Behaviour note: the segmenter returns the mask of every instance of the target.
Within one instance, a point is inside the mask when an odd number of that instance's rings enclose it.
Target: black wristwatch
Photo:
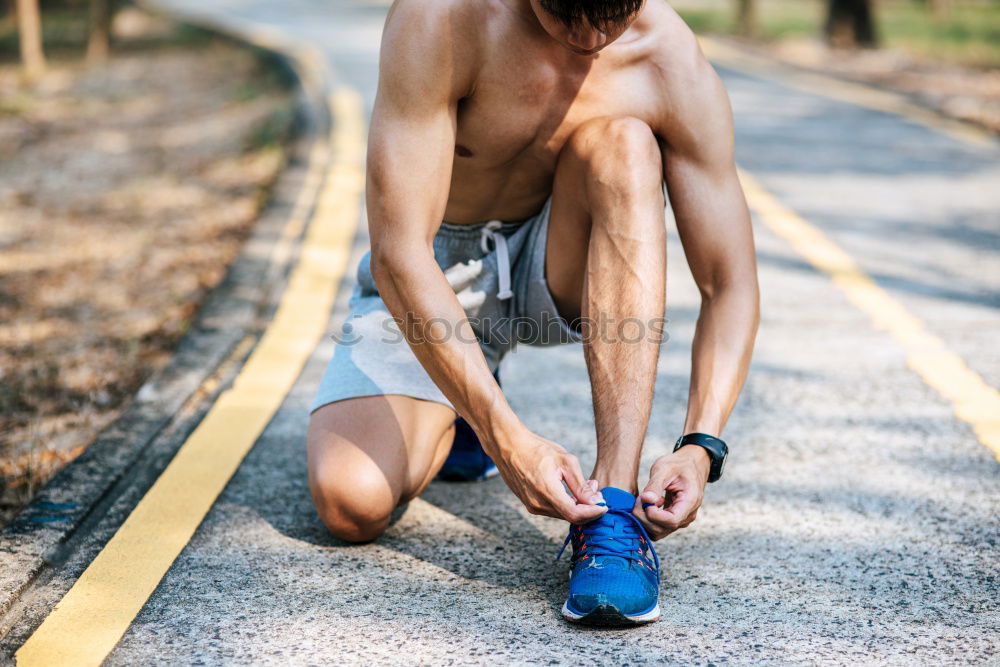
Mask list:
[[[711,459],[711,465],[708,479],[709,483],[717,481],[721,477],[728,452],[728,448],[725,442],[719,438],[702,433],[690,433],[680,437],[677,441],[673,450],[674,452],[686,445],[696,445],[706,449]]]

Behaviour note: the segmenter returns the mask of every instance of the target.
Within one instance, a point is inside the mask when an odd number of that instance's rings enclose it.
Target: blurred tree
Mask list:
[[[39,76],[44,72],[46,65],[42,42],[42,34],[41,21],[38,0],[17,0],[17,10],[20,51],[22,62],[29,78],[34,78]]]
[[[825,37],[829,45],[838,48],[877,47],[877,36],[871,4],[871,0],[829,0],[827,16],[824,28]]]
[[[98,63],[106,61],[109,55],[111,38],[111,24],[113,16],[112,0],[90,0],[89,25],[89,34],[87,50],[87,60],[92,63]]]
[[[737,30],[740,35],[746,37],[752,37],[756,35],[756,0],[737,0]]]
[[[925,0],[931,13],[935,20],[943,20],[947,18],[950,12],[952,3],[951,0]]]

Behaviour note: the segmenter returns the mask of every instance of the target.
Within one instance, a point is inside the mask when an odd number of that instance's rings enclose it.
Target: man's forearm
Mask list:
[[[759,320],[759,295],[756,285],[752,283],[744,286],[730,286],[704,297],[692,347],[692,372],[687,414],[683,433],[698,432],[719,436],[734,406],[747,375]]]
[[[488,449],[515,433],[521,426],[492,375],[472,329],[454,292],[427,247],[398,249],[390,253],[373,251],[372,271],[382,297],[417,357],[434,382],[483,439]]]

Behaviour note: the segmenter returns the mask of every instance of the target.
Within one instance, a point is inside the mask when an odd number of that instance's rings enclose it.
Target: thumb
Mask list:
[[[574,505],[567,503],[568,506],[563,509],[564,518],[571,523],[577,524],[586,523],[603,516],[607,510],[605,507],[600,507],[595,505],[579,504]]]
[[[657,507],[661,507],[665,501],[664,493],[660,492],[644,491],[640,497],[641,506],[645,509],[651,506]]]
[[[578,503],[589,505],[596,505],[604,501],[602,495],[594,489],[590,482],[584,478],[578,459],[574,456],[570,456],[562,467],[563,479],[572,494]]]
[[[550,492],[553,505],[560,516],[571,523],[578,524],[589,522],[601,516],[606,512],[607,508],[587,501],[581,502],[576,502],[576,493],[573,498],[567,495],[563,487],[563,482],[572,489],[579,488],[572,486],[572,477],[564,472],[562,477]],[[587,494],[578,491],[579,495],[594,494],[589,486],[585,486]]]
[[[654,468],[651,472],[651,476],[649,481],[640,495],[640,500],[643,507],[650,505],[661,507],[665,501],[665,493],[670,477],[669,473],[659,472]]]

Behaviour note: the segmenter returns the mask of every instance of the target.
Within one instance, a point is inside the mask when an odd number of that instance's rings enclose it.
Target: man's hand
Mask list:
[[[525,430],[510,444],[498,444],[493,450],[500,452],[493,457],[504,480],[530,513],[564,519],[572,523],[584,523],[597,518],[607,511],[607,507],[598,507],[596,503],[604,501],[595,487],[583,475],[578,459],[559,445]],[[564,481],[573,496],[568,495],[563,485]]]
[[[652,539],[658,540],[678,529],[686,527],[694,521],[702,501],[704,489],[710,472],[711,460],[707,452],[701,447],[694,445],[687,445],[673,453],[661,457],[655,461],[651,468],[649,482],[637,500],[634,513],[643,523]]]

